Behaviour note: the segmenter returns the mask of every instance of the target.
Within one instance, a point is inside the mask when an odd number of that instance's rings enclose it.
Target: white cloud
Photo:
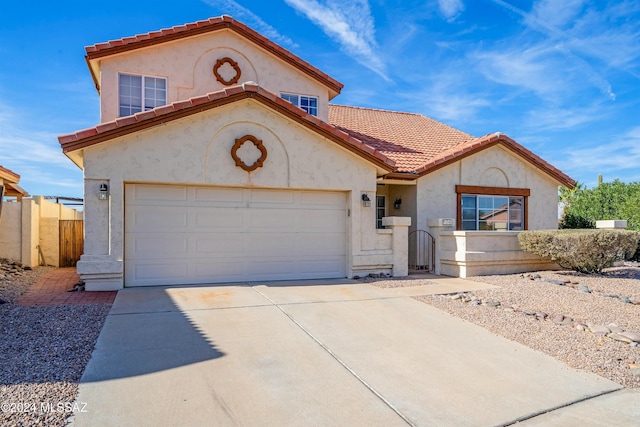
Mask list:
[[[299,46],[288,37],[281,34],[274,28],[263,20],[257,15],[233,0],[200,0],[204,3],[214,8],[224,10],[228,14],[242,21],[247,21],[246,24],[255,29],[260,33],[269,39],[292,48],[298,47]]]
[[[440,12],[445,18],[448,22],[452,22],[463,12],[465,8],[464,3],[460,0],[438,0],[438,4]]]
[[[596,104],[580,108],[574,107],[567,109],[550,105],[546,105],[530,110],[525,121],[525,126],[538,132],[570,129],[602,119],[604,115],[600,105]]]
[[[567,48],[582,55],[603,61],[609,66],[620,69],[629,73],[635,77],[640,78],[640,73],[628,64],[640,57],[640,46],[638,39],[637,23],[627,18],[640,9],[639,4],[632,2],[625,2],[615,5],[596,3],[588,3],[582,0],[567,0],[563,1],[547,0],[541,0],[533,5],[531,14],[503,0],[490,0],[491,2],[524,18],[524,24],[529,28],[545,35],[551,39],[566,44]]]
[[[491,101],[483,94],[474,89],[473,85],[469,85],[468,75],[460,71],[462,68],[458,62],[451,62],[449,66],[432,75],[420,77],[422,84],[420,89],[414,92],[402,93],[397,96],[409,100],[409,107],[404,108],[408,111],[415,111],[446,123],[453,126],[460,126],[474,120],[478,111],[491,105]]]
[[[613,179],[619,177],[629,175],[628,172],[636,175],[629,177],[634,180],[639,180],[638,171],[638,164],[640,164],[640,127],[635,127],[622,134],[612,136],[610,142],[586,148],[573,148],[567,152],[567,169],[582,170],[592,170],[596,174],[607,174]]]
[[[540,25],[540,23],[544,23],[548,26],[560,28],[572,23],[584,7],[585,0],[542,0],[534,3],[531,13],[526,15],[527,22],[531,25]]]
[[[34,129],[34,124],[24,119],[21,114],[0,101],[0,127],[2,131],[0,135],[0,164],[12,170],[21,176],[20,185],[31,194],[42,195],[54,195],[69,196],[68,192],[71,191],[73,196],[82,196],[82,172],[62,153],[56,134],[49,132]]]
[[[316,0],[284,0],[288,5],[304,15],[311,21],[318,26],[330,37],[340,44],[342,50],[353,58],[385,79],[389,80],[385,71],[385,65],[381,57],[378,53],[379,51],[375,38],[375,26],[372,14],[367,0],[328,0],[323,4]]]

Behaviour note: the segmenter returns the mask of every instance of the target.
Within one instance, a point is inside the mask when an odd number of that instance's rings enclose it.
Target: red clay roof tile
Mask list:
[[[496,144],[501,144],[522,157],[556,179],[560,183],[571,188],[576,183],[571,178],[507,136],[499,133],[477,138],[419,114],[414,114],[331,104],[329,108],[329,122],[337,128],[360,140],[396,162],[396,170],[393,174],[394,178],[401,177],[401,173],[422,176],[460,159]]]
[[[138,113],[132,116],[122,117],[110,122],[102,123],[96,127],[78,131],[72,134],[58,136],[63,152],[67,153],[78,150],[150,127],[184,117],[240,99],[252,98],[276,110],[303,125],[321,134],[337,143],[343,147],[367,159],[382,168],[390,172],[394,170],[394,161],[370,146],[309,114],[274,94],[263,89],[252,83],[227,88],[223,90]]]
[[[181,38],[190,37],[210,32],[229,29],[249,40],[320,82],[338,94],[342,90],[343,84],[328,75],[292,53],[278,45],[242,23],[226,15],[205,20],[176,26],[133,36],[96,44],[85,47],[87,61],[171,41]],[[90,66],[91,72],[95,82],[99,82]]]

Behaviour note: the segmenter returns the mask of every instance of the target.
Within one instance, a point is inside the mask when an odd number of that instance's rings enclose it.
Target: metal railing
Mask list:
[[[415,230],[410,232],[408,237],[409,251],[409,271],[414,272],[433,273],[435,269],[435,241],[432,235],[425,230]]]

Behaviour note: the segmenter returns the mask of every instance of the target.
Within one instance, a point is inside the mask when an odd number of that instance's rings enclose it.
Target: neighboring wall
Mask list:
[[[9,258],[30,266],[34,266],[43,264],[38,252],[39,245],[47,265],[59,266],[59,220],[77,220],[82,219],[83,213],[56,203],[46,200],[41,196],[30,197],[19,202],[12,201],[4,203],[0,219],[0,258]]]

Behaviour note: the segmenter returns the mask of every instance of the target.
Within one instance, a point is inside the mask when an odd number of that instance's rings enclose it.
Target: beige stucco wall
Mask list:
[[[17,202],[8,202],[3,204],[2,215],[0,219],[0,257],[9,258],[30,266],[35,266],[41,264],[38,250],[39,245],[47,265],[59,266],[59,219],[82,219],[82,213],[59,204],[46,200],[40,195]]]
[[[429,230],[427,223],[430,218],[456,218],[456,199],[455,185],[464,185],[521,188],[527,188],[532,191],[528,201],[528,229],[557,229],[558,183],[546,174],[542,174],[529,163],[501,146],[495,146],[440,169],[419,179],[417,186],[417,209],[416,228]]]
[[[122,286],[124,231],[124,183],[129,182],[180,183],[185,184],[343,191],[349,194],[347,205],[350,215],[347,228],[348,242],[347,270],[349,276],[354,271],[390,271],[393,263],[392,239],[387,233],[377,233],[375,229],[375,207],[362,207],[360,196],[363,191],[375,196],[377,170],[373,165],[305,127],[291,121],[252,99],[247,99],[85,149],[84,156],[85,178],[85,254],[78,264],[78,270],[85,281],[94,281],[94,290]],[[249,134],[263,141],[268,153],[264,166],[250,173],[236,167],[230,153],[235,139]],[[109,184],[110,198],[106,201],[98,200],[96,191],[103,181]]]
[[[439,274],[452,276],[467,277],[479,275],[498,274],[507,274],[531,271],[546,270],[559,268],[558,266],[535,255],[522,251],[517,238],[519,232],[511,231],[498,232],[484,231],[444,231],[439,234]]]
[[[0,258],[7,258],[20,261],[22,257],[22,244],[21,240],[22,222],[22,202],[3,202],[2,211],[0,215]]]
[[[118,73],[120,72],[166,78],[168,87],[167,98],[168,103],[193,97],[227,88],[217,80],[213,74],[213,67],[220,58],[229,57],[238,63],[241,70],[241,75],[237,85],[252,80],[265,89],[276,94],[283,92],[315,96],[319,98],[319,118],[328,122],[328,112],[329,90],[317,81],[229,30],[223,30],[159,45],[102,59],[100,76],[101,94],[101,122],[114,120],[118,113]]]
[[[39,206],[35,203],[33,199],[23,199],[22,204],[22,221],[21,225],[22,229],[22,242],[21,261],[24,265],[35,266],[39,264],[38,259],[38,249],[40,235],[39,226],[40,217],[39,216]]]

